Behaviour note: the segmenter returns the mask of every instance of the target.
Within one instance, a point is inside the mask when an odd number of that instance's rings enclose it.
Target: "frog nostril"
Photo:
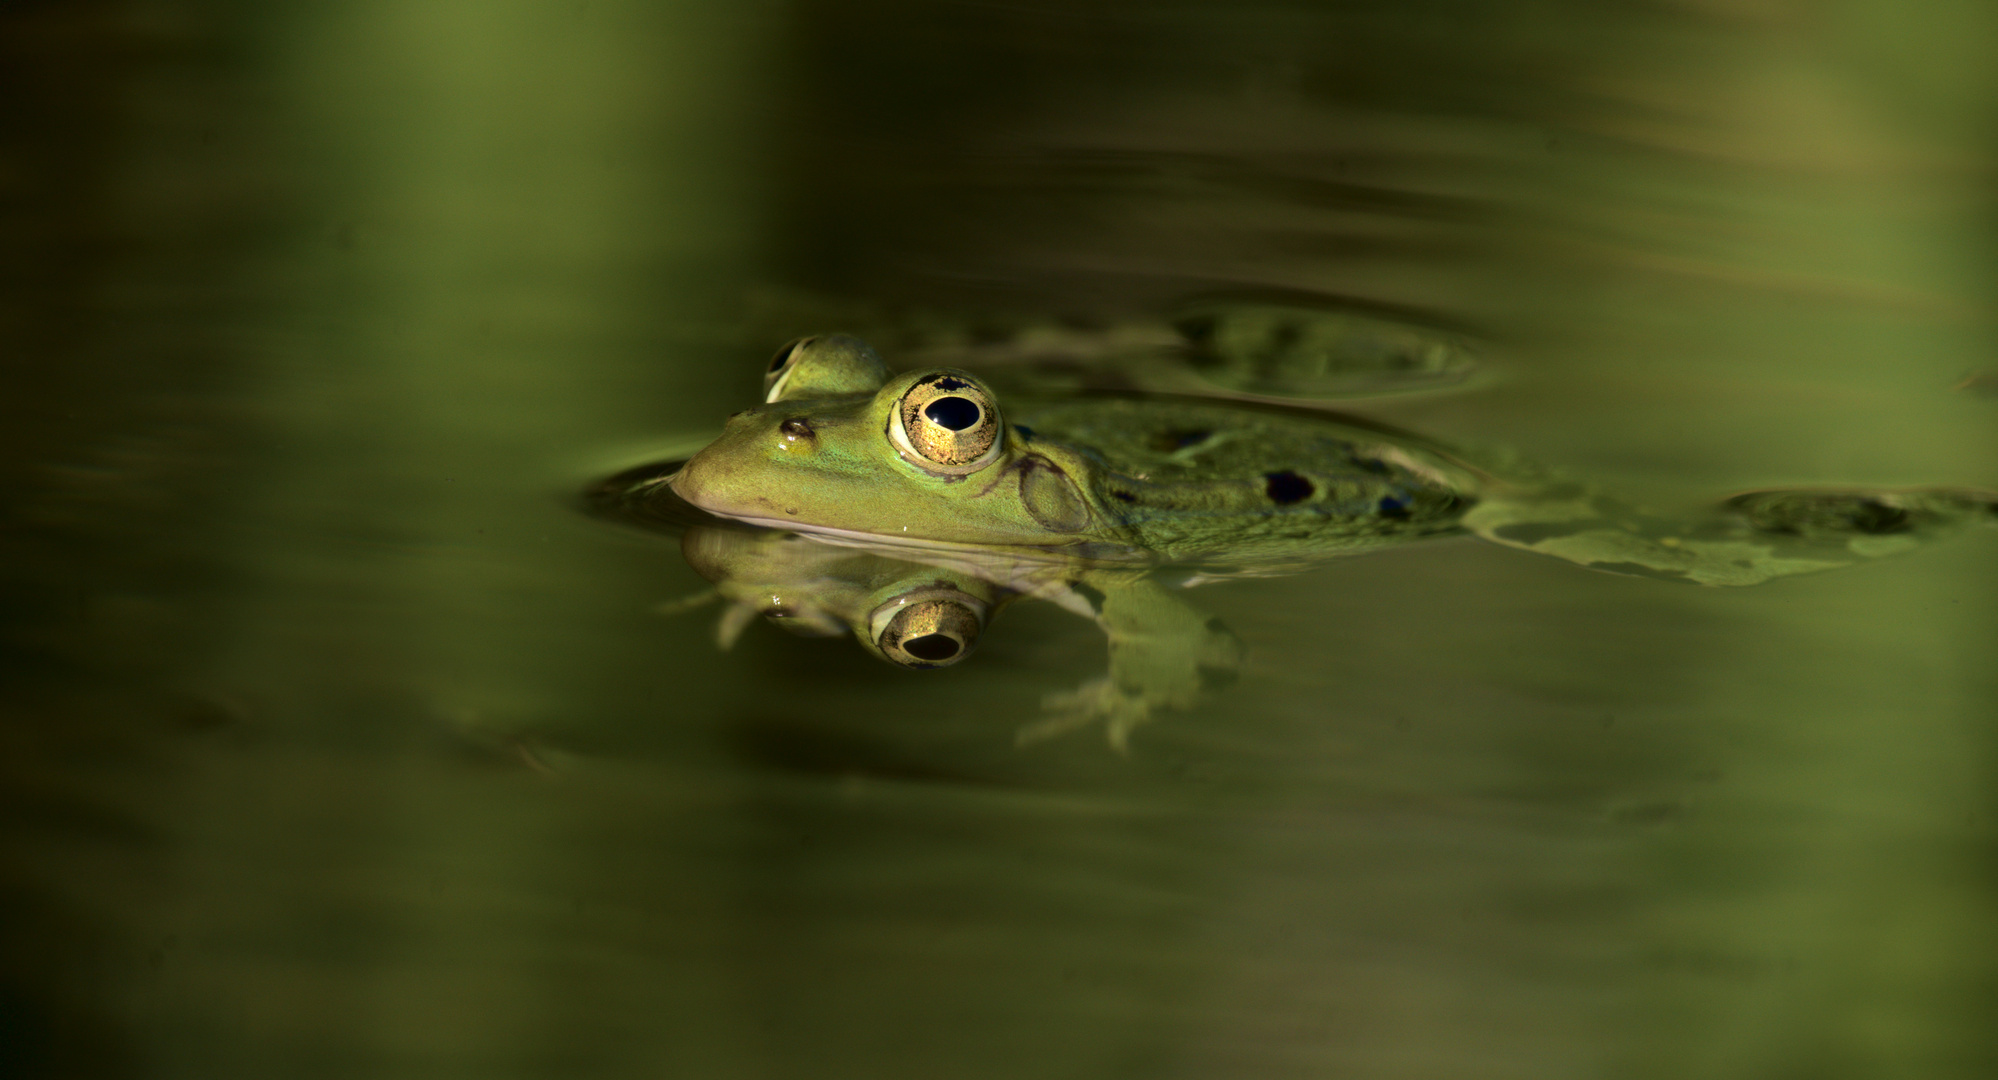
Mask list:
[[[815,433],[813,428],[809,422],[803,418],[793,417],[785,420],[780,424],[779,431],[789,440],[808,439],[813,437]]]

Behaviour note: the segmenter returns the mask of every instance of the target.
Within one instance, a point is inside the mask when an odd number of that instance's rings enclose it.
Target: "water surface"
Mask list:
[[[0,407],[7,822],[0,1071],[25,1076],[1546,1077],[1990,1076],[1994,1070],[1993,539],[1989,532],[1874,566],[1729,592],[1607,576],[1464,539],[1199,591],[1250,647],[1236,687],[1141,730],[1125,757],[1088,734],[1017,748],[1043,697],[1101,671],[1094,628],[1050,607],[1010,610],[966,665],[922,676],[758,626],[722,653],[704,616],[652,611],[703,586],[667,541],[587,518],[575,498],[592,477],[703,435],[750,401],[771,348],[834,317],[1132,317],[1216,289],[1306,290],[1418,315],[1482,341],[1491,376],[1465,392],[1391,400],[1372,413],[1399,426],[1519,452],[1668,510],[1755,486],[1998,484],[1991,398],[1950,388],[1992,365],[1992,16],[1978,7],[1707,5],[946,4],[352,3],[317,12],[178,0],[2,7]]]

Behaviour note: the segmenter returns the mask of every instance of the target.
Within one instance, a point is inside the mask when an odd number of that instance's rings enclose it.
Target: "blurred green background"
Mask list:
[[[1600,575],[1467,541],[1398,550],[1283,579],[1201,590],[1251,649],[1234,691],[1141,731],[1128,758],[1087,737],[1015,748],[1041,697],[1101,670],[1100,637],[1065,613],[1016,608],[965,666],[923,676],[759,628],[721,654],[703,617],[651,612],[701,585],[671,545],[578,514],[582,485],[749,405],[769,350],[841,309],[1122,319],[1216,288],[1306,289],[1424,312],[1486,340],[1495,378],[1473,391],[1384,406],[1394,424],[1518,451],[1669,509],[1762,484],[1998,484],[1993,342],[1998,10],[1978,3],[1418,0],[1409,4],[439,1],[256,5],[216,0],[0,2],[0,1077],[1987,1077],[1998,1074],[1998,804],[1994,804],[1998,545],[1988,533],[1864,569],[1724,593]]]

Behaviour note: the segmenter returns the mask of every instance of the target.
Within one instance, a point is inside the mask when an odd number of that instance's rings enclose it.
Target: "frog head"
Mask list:
[[[767,375],[765,404],[731,416],[719,438],[690,459],[670,483],[681,499],[719,516],[777,528],[925,544],[1048,547],[1119,538],[1089,494],[1085,460],[1066,448],[1034,445],[1023,430],[1005,423],[995,396],[976,376],[950,367],[891,376],[877,354],[863,342],[841,334],[796,341],[777,354]]]

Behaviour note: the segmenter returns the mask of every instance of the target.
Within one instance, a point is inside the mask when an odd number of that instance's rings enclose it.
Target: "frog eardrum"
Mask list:
[[[983,604],[972,597],[955,590],[924,590],[898,597],[878,607],[869,620],[879,654],[894,663],[911,668],[934,668],[952,665],[970,653],[983,627]]]
[[[965,373],[946,370],[923,377],[905,392],[890,415],[890,438],[903,457],[928,472],[959,477],[979,470],[996,458],[1001,450],[1001,421],[991,393]]]

